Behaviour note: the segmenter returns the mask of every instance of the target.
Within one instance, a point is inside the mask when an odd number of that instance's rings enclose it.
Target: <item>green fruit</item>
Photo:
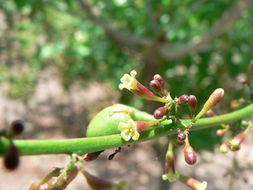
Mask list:
[[[86,135],[87,137],[91,137],[109,135],[116,134],[120,134],[120,129],[119,131],[118,126],[119,122],[131,120],[130,112],[134,109],[130,107],[120,104],[117,104],[110,106],[102,110],[92,119],[87,128]]]

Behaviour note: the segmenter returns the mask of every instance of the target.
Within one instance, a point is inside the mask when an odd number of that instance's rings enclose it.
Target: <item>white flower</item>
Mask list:
[[[121,83],[119,85],[120,90],[124,89],[125,88],[129,90],[136,89],[137,87],[136,88],[137,80],[136,81],[135,77],[137,74],[138,73],[134,70],[133,69],[130,73],[130,75],[128,74],[124,74],[122,78],[120,79]]]
[[[138,131],[137,132],[136,123],[132,120],[130,120],[126,122],[120,122],[118,126],[118,128],[121,132],[121,136],[125,141],[129,141],[131,138],[135,141],[138,140],[140,135]]]

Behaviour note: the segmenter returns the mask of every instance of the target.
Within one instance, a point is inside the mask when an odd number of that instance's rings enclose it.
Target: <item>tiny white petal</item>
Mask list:
[[[138,74],[137,73],[135,70],[132,70],[130,73],[131,76],[134,77]]]
[[[121,137],[126,141],[128,141],[132,138],[128,135],[126,135],[124,131],[122,132],[121,133]]]

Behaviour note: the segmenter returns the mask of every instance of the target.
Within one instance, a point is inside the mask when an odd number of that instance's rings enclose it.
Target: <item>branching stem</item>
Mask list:
[[[99,151],[106,149],[113,148],[126,145],[135,144],[152,139],[158,138],[158,137],[171,135],[177,133],[177,129],[173,125],[170,120],[166,120],[156,127],[143,131],[138,141],[131,141],[127,142],[122,139],[120,135],[114,135],[95,137],[77,138],[57,140],[15,140],[14,143],[17,147],[21,155],[28,155],[51,154],[69,154],[76,153],[81,155],[87,153]],[[253,114],[253,103],[243,108],[233,112],[215,117],[200,119],[192,126],[191,130],[198,130],[210,127],[217,126],[221,124],[230,122],[242,119]],[[150,121],[154,120],[153,116],[141,111],[137,110],[133,116],[134,120],[143,120]],[[3,155],[9,143],[9,140],[1,137],[0,142],[0,155]],[[181,120],[187,126],[190,120]]]

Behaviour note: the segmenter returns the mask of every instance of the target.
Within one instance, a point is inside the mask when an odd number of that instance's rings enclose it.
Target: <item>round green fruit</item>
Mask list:
[[[118,128],[119,121],[120,122],[131,120],[131,116],[130,115],[133,108],[120,104],[116,104],[111,106],[110,106],[102,110],[92,119],[87,128],[86,135],[88,137],[102,136],[107,135],[120,134],[120,130]]]

